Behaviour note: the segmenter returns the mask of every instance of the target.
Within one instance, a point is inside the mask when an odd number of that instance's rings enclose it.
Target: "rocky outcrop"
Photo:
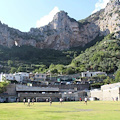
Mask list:
[[[97,27],[94,23],[83,25],[82,23],[78,22],[74,19],[69,17],[66,12],[62,11],[59,11],[54,17],[52,22],[51,22],[46,26],[42,27],[38,29],[36,29],[34,28],[30,30],[30,34],[35,35],[34,33],[36,33],[36,37],[39,36],[41,36],[42,41],[37,43],[37,47],[44,48],[50,48],[59,50],[68,49],[71,47],[82,46],[83,46],[87,43],[94,39],[99,33],[99,27]]]
[[[110,33],[117,32],[117,37],[118,39],[120,28],[120,4],[119,0],[110,0],[105,9],[101,10],[98,12],[94,14],[93,14],[84,20],[80,21],[79,22],[74,19],[69,17],[66,12],[62,11],[58,12],[54,17],[52,22],[51,22],[47,25],[43,27],[37,28],[31,28],[29,32],[25,33],[21,32],[18,30],[11,28],[10,29],[7,25],[0,23],[0,45],[11,47],[15,45],[18,46],[27,45],[31,45],[35,47],[41,48],[47,48],[59,50],[68,49],[72,47],[83,46],[89,42],[93,40],[99,35],[106,35]]]
[[[103,32],[104,35],[106,35],[106,34],[120,31],[120,4],[119,0],[112,0],[107,4],[106,8],[105,8],[103,13],[99,16],[99,20],[97,21],[98,23],[96,24],[100,27],[100,31]]]

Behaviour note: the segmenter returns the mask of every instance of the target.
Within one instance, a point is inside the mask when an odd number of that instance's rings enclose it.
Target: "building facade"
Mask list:
[[[96,72],[92,72],[86,71],[88,72],[83,72],[81,73],[81,77],[91,77],[101,75],[105,75],[106,76],[108,75],[104,72],[99,72],[101,71]]]
[[[89,84],[83,85],[84,84],[74,85],[62,85],[56,86],[58,85],[51,86],[47,85],[49,86],[30,86],[18,84],[11,84],[7,87],[7,91],[2,94],[0,94],[0,102],[15,102],[18,98],[22,103],[23,99],[26,99],[26,101],[29,99],[33,100],[32,99],[34,98],[36,102],[45,101],[46,99],[50,99],[51,97],[52,101],[59,101],[60,98],[62,98],[67,101],[71,101],[75,100],[75,101],[79,100],[80,97],[83,98],[87,95],[85,91],[83,90],[88,89],[89,89]]]
[[[95,97],[101,100],[106,101],[115,101],[120,100],[120,83],[116,83],[112,84],[109,84],[101,86],[101,89],[97,90],[99,89],[95,89],[90,91],[91,95],[91,97]]]

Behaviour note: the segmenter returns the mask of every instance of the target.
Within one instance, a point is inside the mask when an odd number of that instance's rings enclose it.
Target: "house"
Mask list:
[[[99,72],[101,71],[96,72],[92,72],[86,71],[88,72],[82,72],[81,75],[83,77],[91,77],[100,75],[104,75],[107,76],[106,72]]]
[[[3,74],[3,75],[6,79],[7,80],[11,80],[9,81],[15,80],[15,78],[13,74]]]
[[[17,72],[19,73],[9,74],[5,74],[1,73],[0,76],[0,81],[4,80],[3,79],[3,77],[7,80],[11,81],[15,81],[14,80],[18,82],[20,82],[24,80],[28,80],[29,78],[29,73],[23,72]]]
[[[4,77],[6,80],[10,80],[11,81],[15,79],[13,74],[5,74],[1,73],[0,76],[1,81],[3,81]]]
[[[15,80],[18,82],[22,82],[24,80],[28,80],[29,78],[29,73],[25,72],[17,72],[19,73],[15,73],[14,76]]]
[[[37,80],[46,80],[46,76],[48,76],[46,74],[38,73],[36,73],[34,77],[36,81]]]

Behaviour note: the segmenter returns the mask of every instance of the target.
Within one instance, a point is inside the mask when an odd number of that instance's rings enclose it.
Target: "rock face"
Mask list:
[[[120,31],[120,1],[118,0],[111,0],[107,5],[102,14],[99,16],[98,25],[100,27],[100,31],[103,31],[103,34],[106,34]]]
[[[31,45],[35,47],[41,48],[47,48],[59,50],[68,49],[72,47],[83,46],[89,42],[93,40],[99,35],[106,35],[110,33],[116,32],[116,35],[118,39],[120,35],[119,30],[120,32],[120,4],[119,0],[110,0],[105,9],[103,9],[98,12],[94,14],[93,14],[84,20],[79,21],[79,22],[74,19],[69,17],[66,12],[62,11],[58,12],[54,17],[52,22],[51,22],[47,25],[43,27],[37,28],[31,28],[29,32],[25,33],[21,32],[18,30],[11,28],[4,24],[0,23],[0,45],[11,47],[15,45],[18,46],[27,45]]]
[[[69,49],[70,47],[83,46],[87,43],[94,39],[99,33],[99,27],[98,27],[93,23],[88,24],[84,25],[83,24],[78,22],[74,19],[69,17],[66,12],[62,11],[60,12],[59,12],[54,16],[53,21],[48,24],[47,26],[42,27],[38,29],[32,28],[29,33],[33,36],[40,37],[41,35],[41,41],[37,43],[37,47],[44,48],[50,48],[58,50]]]

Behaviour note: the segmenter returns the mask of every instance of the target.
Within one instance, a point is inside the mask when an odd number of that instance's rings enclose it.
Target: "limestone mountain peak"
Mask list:
[[[101,10],[94,14],[90,15],[91,16],[81,22],[76,21],[75,19],[68,16],[67,12],[63,11],[58,12],[53,18],[53,19],[48,25],[38,28],[32,28],[29,33],[24,33],[12,28],[7,27],[9,26],[5,26],[2,24],[0,24],[0,45],[11,47],[15,45],[19,46],[26,45],[31,45],[35,47],[42,48],[47,48],[59,50],[68,49],[71,47],[83,46],[88,43],[95,39],[98,35],[104,35],[104,36],[110,33],[116,32],[120,31],[120,13],[119,15],[120,9],[120,0],[110,0],[105,9]]]

